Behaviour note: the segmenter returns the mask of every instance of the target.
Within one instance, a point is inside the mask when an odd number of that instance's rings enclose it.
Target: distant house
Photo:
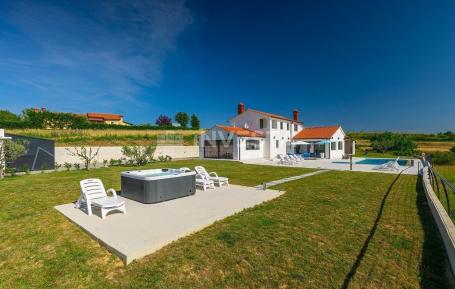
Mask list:
[[[89,122],[96,123],[119,125],[129,126],[130,124],[124,121],[124,115],[105,113],[96,113],[90,112],[86,114],[86,116]]]
[[[341,126],[311,127],[305,127],[299,119],[299,110],[293,110],[291,118],[252,109],[245,109],[244,103],[239,103],[237,109],[237,115],[229,121],[229,125],[216,125],[200,137],[200,156],[204,158],[219,158],[240,160],[266,158],[264,159],[275,159],[278,154],[299,153],[321,158],[338,159],[351,153],[354,149]]]

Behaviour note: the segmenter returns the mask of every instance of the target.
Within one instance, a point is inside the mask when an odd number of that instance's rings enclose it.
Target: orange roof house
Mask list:
[[[342,127],[338,125],[334,125],[336,126],[332,126],[310,127],[306,127],[294,136],[293,139],[299,140],[310,139],[329,139]]]
[[[89,122],[100,123],[108,124],[121,125],[129,125],[128,123],[124,122],[124,116],[119,114],[103,113],[98,113],[90,112],[86,114],[86,116]]]

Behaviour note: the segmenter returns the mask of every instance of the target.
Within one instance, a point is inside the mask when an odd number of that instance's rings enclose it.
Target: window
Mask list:
[[[259,128],[262,129],[265,127],[264,124],[264,119],[259,119]]]
[[[336,150],[336,144],[337,146],[336,142],[331,142],[331,150]]]
[[[277,127],[277,121],[276,120],[272,120],[272,129],[276,129]]]
[[[280,123],[280,129],[283,130],[283,124],[285,123],[281,122]]]
[[[297,132],[298,130],[298,125],[296,124],[294,124],[294,131]]]
[[[344,142],[340,141],[338,143],[338,150],[343,150],[343,143]]]
[[[279,140],[276,140],[276,148],[279,148]]]
[[[254,140],[248,139],[250,140],[246,140],[246,150],[259,150],[260,148],[260,144],[259,140]]]
[[[287,127],[288,132],[290,129],[290,124],[288,123],[286,123]]]

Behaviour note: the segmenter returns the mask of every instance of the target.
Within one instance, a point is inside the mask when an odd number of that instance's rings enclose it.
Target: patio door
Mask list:
[[[204,158],[226,159],[233,159],[233,140],[226,141],[222,140],[217,140],[215,141],[205,141],[204,146]]]

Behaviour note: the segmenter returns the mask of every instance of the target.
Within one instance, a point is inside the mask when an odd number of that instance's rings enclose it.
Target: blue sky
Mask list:
[[[83,112],[91,111],[122,113],[133,123],[153,122],[160,113],[172,116],[179,110],[199,115],[204,127],[225,122],[235,114],[237,102],[242,101],[249,107],[291,117],[292,109],[298,108],[306,125],[323,125],[340,124],[348,130],[364,131],[383,130],[429,132],[455,130],[455,16],[455,1],[231,1],[79,1],[15,1],[0,1],[0,108],[18,112],[27,107],[46,107],[54,111]]]

